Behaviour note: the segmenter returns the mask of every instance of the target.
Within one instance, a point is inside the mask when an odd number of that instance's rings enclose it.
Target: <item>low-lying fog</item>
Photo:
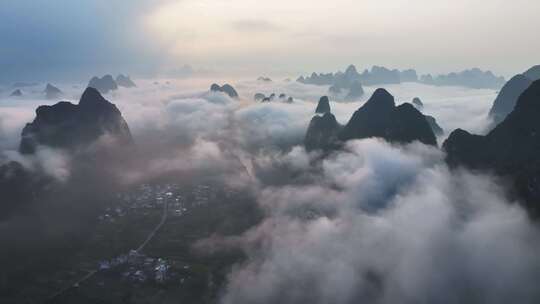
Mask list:
[[[104,96],[120,108],[131,129],[136,143],[150,149],[174,143],[190,147],[163,155],[123,174],[131,178],[157,171],[189,166],[191,170],[214,168],[225,172],[239,163],[230,161],[231,150],[250,173],[251,180],[239,175],[228,175],[226,181],[253,191],[258,203],[266,215],[260,224],[241,235],[200,240],[195,246],[208,253],[238,247],[245,252],[248,260],[233,267],[221,296],[222,303],[357,303],[363,300],[375,303],[533,303],[540,298],[540,291],[537,287],[540,276],[540,235],[523,210],[505,198],[500,179],[463,170],[452,171],[447,168],[442,150],[420,144],[392,145],[377,139],[349,141],[347,148],[317,163],[318,155],[305,153],[302,141],[319,99],[329,88],[284,81],[265,82],[242,80],[231,82],[241,96],[240,100],[233,100],[220,93],[209,93],[210,79],[171,79],[137,80],[135,89],[120,89]],[[497,92],[456,87],[435,87],[414,83],[384,86],[395,97],[398,104],[419,97],[424,103],[424,113],[434,116],[447,133],[458,127],[480,134],[488,124],[487,115]],[[8,97],[10,88],[4,88],[1,100],[1,150],[16,149],[23,123],[33,120],[36,105],[55,103],[37,97],[45,85],[39,85],[21,98]],[[376,88],[365,87],[366,95],[357,102],[331,102],[332,111],[343,125]],[[252,100],[256,92],[285,94],[294,98],[293,104],[279,102],[261,103]],[[83,85],[54,84],[65,92],[65,99],[76,102],[83,89]],[[310,210],[319,216],[310,217]]]
[[[171,123],[181,129],[198,129],[203,117],[206,127],[204,132],[218,132],[228,118],[225,112],[234,114],[238,120],[258,130],[243,130],[247,132],[257,132],[261,136],[271,136],[278,141],[294,135],[297,139],[304,135],[319,98],[324,95],[328,95],[328,87],[301,84],[295,81],[282,81],[264,82],[253,80],[239,80],[231,82],[240,94],[241,101],[234,101],[220,97],[205,99],[205,94],[214,80],[210,79],[137,79],[137,88],[122,88],[104,96],[118,106],[129,125],[135,138],[146,132],[148,128],[167,129]],[[410,102],[415,97],[419,97],[424,104],[423,114],[434,116],[446,134],[459,127],[474,133],[482,133],[488,124],[487,114],[496,96],[497,91],[486,89],[471,89],[459,87],[439,87],[413,83],[404,83],[383,86],[395,97],[397,103]],[[58,100],[46,100],[42,93],[45,83],[22,89],[23,97],[9,97],[14,88],[4,87],[0,94],[0,105],[2,109],[0,116],[0,149],[16,148],[22,126],[33,119],[36,107],[45,104],[55,104]],[[352,113],[366,101],[377,87],[364,87],[365,93],[360,100],[352,102],[335,101],[331,98],[332,111],[341,124],[346,124]],[[61,99],[77,103],[86,84],[73,84],[55,83],[65,94]],[[259,92],[266,95],[283,93],[294,98],[294,104],[284,104],[279,102],[262,104],[253,100],[254,94]],[[440,137],[439,144],[443,143]]]

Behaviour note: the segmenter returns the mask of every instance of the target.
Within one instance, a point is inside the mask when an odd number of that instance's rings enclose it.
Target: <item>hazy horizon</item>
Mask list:
[[[540,3],[523,0],[510,2],[501,0],[489,1],[460,0],[451,2],[419,0],[365,1],[339,0],[332,2],[295,1],[287,2],[280,0],[269,2],[242,0],[223,1],[167,0],[133,2],[124,0],[72,1],[63,0],[51,2],[41,1],[37,10],[35,1],[8,0],[1,3],[0,16],[4,25],[0,30],[0,67],[2,71],[1,81],[85,79],[95,74],[122,72],[143,77],[152,77],[169,73],[187,64],[201,70],[240,75],[296,75],[303,73],[336,71],[354,63],[360,70],[376,64],[397,69],[415,68],[420,73],[445,73],[477,67],[508,78],[527,69],[538,61],[540,42],[535,37],[540,21],[535,15],[540,9]]]

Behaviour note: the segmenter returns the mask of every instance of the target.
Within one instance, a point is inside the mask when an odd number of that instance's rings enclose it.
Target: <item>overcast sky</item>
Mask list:
[[[332,71],[354,62],[361,69],[375,64],[398,68],[415,68],[422,72],[449,72],[471,67],[480,67],[508,77],[540,62],[540,42],[538,38],[540,1],[518,0],[337,0],[328,1],[308,0],[175,0],[1,0],[0,5],[0,80],[33,80],[81,77],[87,77],[95,73],[118,72],[146,75],[189,64],[197,68],[258,74],[287,72]]]

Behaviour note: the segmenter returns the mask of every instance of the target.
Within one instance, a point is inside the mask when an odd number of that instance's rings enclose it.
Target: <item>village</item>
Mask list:
[[[77,258],[80,271],[68,271],[60,283],[59,291],[50,297],[52,303],[68,303],[71,298],[84,296],[113,300],[130,296],[143,297],[159,293],[181,295],[186,292],[190,294],[213,286],[214,276],[206,265],[206,258],[194,258],[190,244],[203,237],[207,232],[203,221],[208,221],[207,216],[213,214],[213,208],[230,208],[229,204],[234,204],[234,197],[241,195],[240,191],[218,185],[207,184],[183,185],[168,183],[164,184],[143,184],[129,191],[117,194],[116,199],[97,216],[98,225],[93,237],[83,255]],[[218,212],[209,218],[216,220],[221,217]],[[196,231],[192,228],[196,222]],[[130,290],[129,295],[124,292]]]

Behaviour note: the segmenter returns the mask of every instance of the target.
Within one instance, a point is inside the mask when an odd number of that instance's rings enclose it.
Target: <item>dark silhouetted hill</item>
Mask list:
[[[34,153],[38,146],[42,145],[52,147],[72,150],[89,145],[103,135],[107,134],[122,143],[132,143],[132,137],[128,126],[117,107],[102,97],[100,93],[94,88],[87,88],[81,97],[78,105],[63,101],[51,106],[39,106],[36,111],[36,116],[33,122],[27,124],[22,131],[22,136],[19,151],[25,154]]]
[[[329,102],[329,98],[326,96],[322,96],[319,101],[315,111],[315,113],[320,114],[331,113],[331,110]]]
[[[338,136],[341,127],[332,113],[326,112],[323,116],[315,115],[312,119],[310,123],[305,137],[304,144],[307,151],[310,151],[319,149],[325,151],[336,149],[339,145]]]
[[[237,92],[231,85],[227,84],[220,86],[219,85],[214,83],[214,84],[211,85],[210,90],[210,91],[215,92],[221,92],[227,94],[229,97],[234,98],[238,98],[239,96]]]
[[[395,107],[394,97],[384,89],[377,89],[368,101],[359,109],[355,112],[350,120],[345,126],[339,136],[342,141],[374,137],[379,137],[391,142],[408,143],[417,140],[425,144],[432,145],[437,145],[436,138],[432,129],[422,113],[408,103]]]
[[[527,207],[537,215],[540,209],[540,118],[540,79],[531,84],[519,98],[514,109],[504,120],[485,136],[474,135],[460,129],[453,131],[443,145],[447,155],[446,161],[453,166],[463,165],[470,168],[494,172],[502,176],[509,177],[513,183],[513,191],[526,202]]]
[[[304,144],[307,151],[318,150],[329,151],[339,147],[338,135],[341,128],[335,117],[331,112],[331,110],[328,97],[324,96],[320,98],[320,99],[316,109],[316,114],[312,119],[308,127],[304,141]]]
[[[539,80],[540,78],[540,65],[537,65],[532,67],[522,74],[526,77],[533,81]]]

